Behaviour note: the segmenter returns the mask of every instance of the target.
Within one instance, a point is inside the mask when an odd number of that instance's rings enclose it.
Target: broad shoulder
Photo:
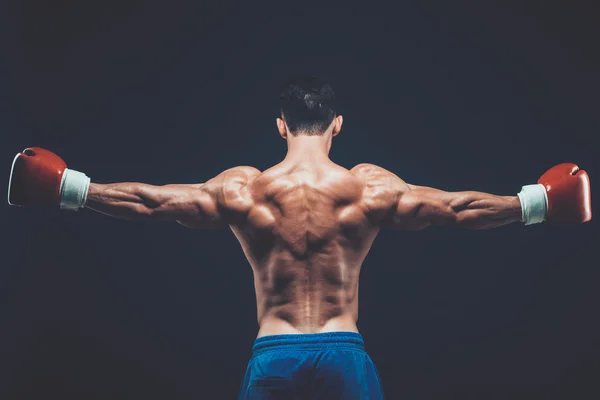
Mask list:
[[[256,168],[249,166],[237,166],[224,171],[216,178],[217,182],[217,199],[221,202],[225,209],[228,209],[237,213],[245,214],[253,205],[253,199],[249,188],[251,184],[257,177],[261,175],[261,171]]]
[[[385,212],[396,205],[400,197],[404,194],[410,191],[410,187],[400,178],[395,174],[377,165],[367,163],[363,163],[354,167],[350,170],[362,183],[363,190],[362,199],[363,206],[367,212],[378,215]]]
[[[361,163],[357,165],[350,169],[350,172],[360,178],[366,177],[375,173],[386,171],[386,170],[376,165],[368,163]]]
[[[261,175],[261,171],[255,167],[249,166],[237,166],[223,171],[220,175],[226,183],[230,183],[234,182],[241,183],[247,183],[252,180]]]
[[[360,178],[384,177],[389,176],[395,176],[397,179],[397,176],[385,169],[377,165],[368,163],[361,163],[350,169],[351,173]]]
[[[352,168],[350,172],[363,182],[367,187],[375,185],[380,186],[382,185],[387,187],[399,189],[399,188],[409,190],[409,186],[399,177],[395,174],[377,165],[368,163],[361,163]]]

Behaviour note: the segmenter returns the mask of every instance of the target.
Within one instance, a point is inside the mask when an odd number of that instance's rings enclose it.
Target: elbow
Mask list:
[[[468,212],[464,211],[466,212],[459,213],[456,221],[456,225],[460,227],[472,230],[481,230],[488,229],[492,226],[480,213],[472,212]]]
[[[157,219],[158,215],[158,213],[155,209],[148,207],[142,206],[144,207],[139,207],[136,211],[136,213],[140,218],[145,219]]]
[[[461,228],[472,229],[470,230],[484,229],[481,223],[481,216],[476,213],[472,211],[463,210],[455,213],[453,217],[453,225]]]
[[[471,218],[470,218],[463,213],[457,212],[453,217],[453,224],[460,227],[467,227],[467,228],[471,225],[472,221]]]
[[[142,187],[138,194],[138,198],[139,198],[134,207],[134,213],[138,215],[138,217],[145,219],[159,219],[162,212],[161,212],[164,207],[163,202],[156,198],[154,194]]]
[[[481,218],[480,217],[479,213],[475,210],[468,208],[472,201],[464,201],[467,199],[461,199],[462,201],[455,202],[451,202],[448,206],[448,217],[451,223],[456,226],[461,227],[472,229],[477,225],[477,221]]]
[[[436,223],[437,225],[454,226],[460,226],[464,225],[466,221],[464,215],[459,211],[449,205],[443,212],[439,213]]]
[[[455,220],[454,224],[459,227],[470,229],[476,229],[477,227],[477,219],[474,215],[470,215],[468,212],[464,211],[460,212],[455,213],[454,221]]]
[[[149,207],[143,203],[137,203],[130,207],[127,213],[124,217],[130,220],[149,220],[156,219],[158,214],[155,208]]]

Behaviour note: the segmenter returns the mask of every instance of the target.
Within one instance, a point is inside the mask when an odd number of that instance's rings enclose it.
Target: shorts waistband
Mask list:
[[[364,351],[364,342],[361,334],[354,332],[325,332],[327,333],[303,334],[287,334],[263,336],[255,340],[252,350],[255,355],[270,350],[316,350],[339,349],[351,349]]]

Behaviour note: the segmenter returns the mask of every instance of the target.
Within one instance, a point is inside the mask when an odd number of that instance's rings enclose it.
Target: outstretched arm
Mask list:
[[[205,183],[200,184],[155,186],[141,183],[118,183],[106,184],[90,183],[90,178],[81,172],[68,168],[64,160],[51,151],[37,147],[30,147],[17,154],[14,158],[9,178],[8,203],[15,206],[30,206],[53,207],[76,211],[84,207],[116,217],[131,219],[148,219],[176,221],[188,227],[209,227],[242,222],[250,209],[253,202],[247,185],[260,173],[256,168],[242,166],[227,170]]]
[[[539,179],[537,183],[523,186],[517,196],[501,196],[474,191],[448,192],[431,188],[407,184],[397,176],[382,168],[369,164],[360,164],[351,171],[364,182],[364,187],[362,204],[367,216],[377,224],[402,229],[422,229],[431,225],[455,225],[475,229],[488,229],[519,221],[529,225],[546,221],[559,224],[576,224],[591,221],[592,215],[589,176],[574,163],[561,163],[547,170]]]
[[[158,186],[133,182],[105,184],[90,183],[85,207],[110,216],[127,219],[141,219],[176,220],[185,218],[189,216],[201,214],[207,219],[217,219],[214,197],[207,188],[203,188],[204,184],[190,185],[168,185]]]
[[[452,225],[475,229],[487,229],[496,227],[520,220],[522,215],[521,204],[517,196],[500,196],[475,191],[449,192],[432,188],[407,184],[396,175],[382,168],[369,164],[362,164],[351,170],[364,181],[363,204],[366,213],[373,222],[379,225],[399,229],[414,230],[423,229],[432,225]]]
[[[251,200],[247,192],[247,183],[257,175],[258,171],[250,167],[237,167],[226,171],[205,183],[188,185],[180,184],[157,186],[140,183],[121,183],[103,184],[91,183],[87,194],[86,207],[101,213],[116,217],[128,219],[145,219],[175,221],[190,227],[209,227],[238,222],[243,217],[250,206]]]
[[[387,222],[393,227],[401,229],[422,229],[431,225],[454,225],[474,229],[490,229],[521,220],[522,213],[521,204],[517,196],[501,196],[475,191],[449,192],[431,188],[412,185],[406,185],[407,189],[399,194],[399,198],[394,211]]]

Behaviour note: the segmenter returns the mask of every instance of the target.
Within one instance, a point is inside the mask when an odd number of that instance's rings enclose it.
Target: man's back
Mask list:
[[[251,199],[252,206],[244,223],[232,226],[253,269],[257,301],[258,318],[261,329],[258,336],[286,333],[310,333],[334,331],[355,331],[358,309],[358,279],[361,265],[378,231],[376,225],[368,223],[363,204],[364,184],[356,175],[330,161],[318,163],[310,162],[293,163],[284,161],[262,173],[249,183],[247,194]]]

